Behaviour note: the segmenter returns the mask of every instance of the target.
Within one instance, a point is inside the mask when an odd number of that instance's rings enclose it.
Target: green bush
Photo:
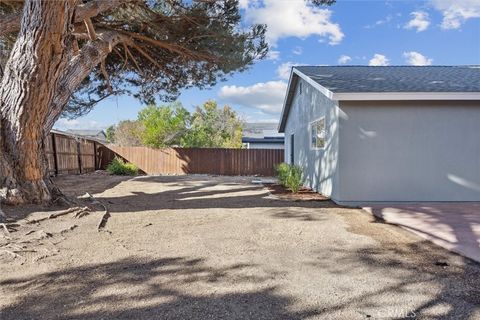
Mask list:
[[[137,166],[131,163],[125,163],[121,158],[117,157],[115,157],[112,161],[107,167],[107,171],[111,173],[111,174],[120,175],[137,175],[139,170]]]
[[[291,165],[290,168],[289,173],[286,179],[286,187],[290,189],[293,193],[297,193],[302,185],[302,170],[299,166]]]
[[[289,189],[294,193],[298,192],[302,185],[302,175],[303,177],[302,169],[298,166],[285,163],[281,163],[275,167],[278,179],[283,186]]]
[[[290,168],[289,164],[285,163],[279,163],[275,168],[275,170],[277,174],[277,176],[281,184],[285,186],[287,177],[289,172]]]

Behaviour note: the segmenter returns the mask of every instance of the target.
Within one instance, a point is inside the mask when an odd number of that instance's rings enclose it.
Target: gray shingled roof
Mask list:
[[[360,92],[480,92],[480,66],[379,66],[375,67],[363,66],[300,66],[294,68],[301,72],[322,86],[335,93]]]
[[[258,138],[273,137],[281,135],[277,132],[278,123],[265,122],[248,122],[244,124],[243,133],[243,137],[254,138]]]
[[[340,66],[293,66],[293,71],[287,91],[279,126],[279,132],[284,132],[286,122],[290,109],[296,85],[300,77],[307,81],[331,99],[338,100],[366,100],[370,99],[377,100],[440,100],[444,99],[457,100],[480,100],[480,66]]]
[[[103,130],[95,129],[68,129],[67,131],[74,134],[78,135],[87,136],[95,136],[101,134],[105,134]]]

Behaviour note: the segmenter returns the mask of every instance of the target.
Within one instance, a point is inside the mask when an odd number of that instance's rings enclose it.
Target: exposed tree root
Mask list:
[[[53,213],[46,217],[41,218],[32,220],[27,220],[27,224],[32,224],[40,222],[45,220],[57,218],[57,217],[69,214],[70,213],[75,213],[74,217],[78,212],[90,211],[90,209],[89,208],[85,206],[86,207],[75,207],[71,208],[55,213]]]
[[[101,205],[104,209],[104,213],[100,222],[97,229],[98,231],[102,231],[105,227],[111,215],[110,214],[106,205],[97,200],[92,197],[92,198],[95,202],[97,204]]]
[[[2,241],[0,244],[0,256],[9,256],[22,264],[28,261],[35,262],[55,254],[56,244],[62,240],[66,234],[78,228],[78,224],[74,224],[55,233],[47,232],[39,228],[41,222],[47,220],[69,215],[74,219],[78,219],[86,216],[92,212],[103,209],[101,219],[97,227],[98,232],[110,232],[106,227],[110,214],[107,206],[102,202],[96,199],[88,193],[83,196],[73,199],[67,197],[53,189],[54,199],[51,204],[67,204],[72,207],[35,219],[22,219],[16,223],[0,222],[0,238]],[[50,248],[49,242],[53,249],[51,250],[42,249],[47,244]],[[57,241],[51,241],[58,235]],[[47,250],[44,254],[42,250]],[[18,229],[21,227],[26,229]],[[19,230],[21,232],[14,232]]]
[[[0,222],[5,222],[7,218],[5,214],[2,210],[0,206]]]
[[[90,210],[81,210],[77,211],[74,215],[73,214],[74,218],[81,218],[89,214],[90,212]]]
[[[108,220],[111,216],[107,207],[107,206],[100,201],[96,199],[90,194],[87,192],[82,196],[79,198],[91,200],[92,204],[102,206],[104,210],[104,212],[97,228],[98,231],[104,231],[105,228],[108,221]]]
[[[0,228],[1,226],[7,236],[10,235],[10,232],[7,227],[4,223],[0,223]]]
[[[78,226],[74,224],[75,225],[73,225],[66,229],[60,231],[60,235],[61,233],[62,235],[71,231],[72,231],[78,227]]]
[[[1,248],[0,253],[6,253],[10,255],[15,259],[17,258],[21,258],[23,257],[13,251],[8,250],[6,249],[2,249]]]
[[[80,206],[77,200],[73,198],[71,198],[65,195],[56,187],[54,187],[51,192],[52,194],[52,199],[51,204],[56,204],[68,206],[72,207],[75,206]]]
[[[102,231],[105,227],[111,215],[110,214],[106,209],[104,213],[102,216],[102,218],[98,226],[98,231]]]

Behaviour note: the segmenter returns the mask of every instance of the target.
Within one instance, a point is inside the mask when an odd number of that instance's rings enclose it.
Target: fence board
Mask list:
[[[45,151],[49,175],[64,174],[76,174],[94,171],[97,169],[105,169],[107,164],[114,158],[114,152],[106,148],[101,144],[92,140],[66,135],[59,133],[50,133],[44,140]]]
[[[121,147],[108,145],[108,148],[126,160],[137,165],[143,171],[148,174],[206,174],[229,175],[255,175],[270,176],[274,175],[274,166],[284,161],[284,150],[262,149],[228,149],[206,148],[171,148],[155,149],[144,147]]]
[[[177,175],[190,174],[244,175],[253,175],[270,176],[274,175],[274,166],[283,162],[284,154],[283,150],[262,149],[232,149],[210,148],[172,148],[154,149],[146,147],[122,147],[102,144],[95,141],[56,133],[52,133],[44,139],[44,142],[49,175],[62,174],[76,174],[89,172],[99,169],[105,169],[112,159],[117,155],[135,164],[143,171],[148,174],[173,174]]]

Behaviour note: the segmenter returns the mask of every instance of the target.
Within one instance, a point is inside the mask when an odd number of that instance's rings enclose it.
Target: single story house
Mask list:
[[[278,131],[285,133],[285,160],[303,167],[305,185],[329,197],[337,203],[356,205],[367,202],[480,201],[480,66],[383,66],[379,67],[361,66],[299,66],[292,69]]]
[[[243,130],[242,141],[244,147],[248,149],[284,149],[284,134],[278,132],[278,122],[274,123],[270,122],[248,122],[244,124]]]
[[[102,130],[83,129],[79,130],[74,129],[70,129],[66,131],[73,135],[80,136],[88,139],[89,138],[96,139],[100,141],[106,141],[106,133]]]
[[[254,137],[242,137],[242,143],[246,149],[284,149],[284,137],[282,136],[277,136],[271,137],[267,136],[265,137],[258,138]]]

